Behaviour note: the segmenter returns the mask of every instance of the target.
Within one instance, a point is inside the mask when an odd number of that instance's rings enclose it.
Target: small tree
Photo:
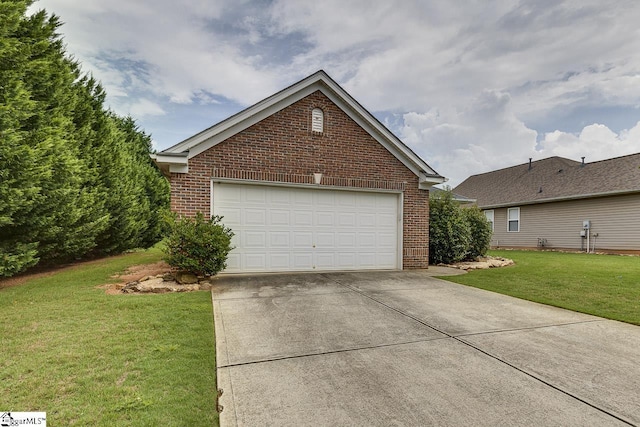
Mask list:
[[[221,223],[222,217],[217,216],[207,219],[199,211],[194,218],[184,218],[178,219],[172,215],[169,220],[170,232],[164,249],[166,263],[179,270],[190,272],[197,275],[208,276],[215,275],[226,267],[226,261],[228,254],[232,249],[231,240],[234,234],[230,228],[226,227]]]
[[[432,264],[457,262],[463,260],[467,255],[471,239],[471,229],[465,215],[457,202],[453,200],[453,194],[449,191],[440,192],[430,199],[429,247],[429,260]]]
[[[487,219],[484,213],[476,206],[465,208],[461,208],[470,227],[471,235],[470,243],[466,259],[476,259],[477,257],[484,256],[489,248],[492,234],[492,229],[491,224]]]

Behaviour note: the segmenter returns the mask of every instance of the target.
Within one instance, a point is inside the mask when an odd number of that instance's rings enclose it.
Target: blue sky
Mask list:
[[[158,150],[167,148],[322,68],[454,186],[470,175],[556,155],[594,161],[640,151],[640,3],[635,0],[523,1],[416,1],[390,2],[339,0],[308,1],[284,0],[108,0],[38,0],[32,7],[57,14],[65,24],[61,29],[69,52],[106,87],[109,106],[119,114],[130,114],[147,133],[151,134]]]

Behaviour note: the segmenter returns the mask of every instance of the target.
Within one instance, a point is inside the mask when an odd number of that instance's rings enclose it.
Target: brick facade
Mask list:
[[[171,209],[181,214],[191,216],[200,210],[206,215],[210,215],[210,185],[212,177],[246,177],[246,179],[296,183],[313,183],[313,173],[323,173],[322,185],[360,188],[403,189],[403,265],[405,269],[426,268],[428,264],[428,226],[429,198],[428,191],[418,189],[418,177],[388,151],[321,92],[317,91],[194,157],[189,160],[189,174],[171,173]],[[321,108],[324,114],[324,132],[320,134],[311,132],[311,113],[314,108]]]

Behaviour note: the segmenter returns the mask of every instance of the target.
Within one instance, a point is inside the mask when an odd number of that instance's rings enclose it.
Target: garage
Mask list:
[[[229,273],[386,269],[401,269],[401,192],[358,191],[308,186],[304,187],[218,182],[212,184],[212,213],[224,217],[222,222],[236,233],[232,242],[234,248],[229,255],[225,272]]]
[[[236,248],[229,255],[227,272],[266,272],[395,269],[428,269],[429,235],[429,189],[447,180],[434,170],[324,72],[320,71],[159,153],[152,157],[171,183],[171,211],[184,217],[220,215],[225,217],[224,221],[236,234],[234,241]]]

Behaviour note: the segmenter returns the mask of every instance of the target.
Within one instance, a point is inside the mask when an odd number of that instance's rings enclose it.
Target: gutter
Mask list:
[[[538,204],[565,201],[586,199],[593,198],[613,196],[640,193],[640,189],[616,191],[597,193],[591,193],[573,196],[564,196],[552,198],[534,200],[487,205],[479,205],[479,208],[484,209],[492,209],[506,207],[513,207]]]

